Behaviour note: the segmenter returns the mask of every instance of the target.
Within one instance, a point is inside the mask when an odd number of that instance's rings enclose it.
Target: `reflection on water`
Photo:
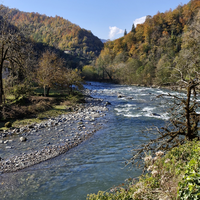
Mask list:
[[[141,130],[153,124],[159,126],[165,123],[162,121],[168,119],[166,111],[166,105],[161,103],[154,96],[163,93],[162,89],[140,88],[132,86],[123,86],[111,84],[99,83],[91,83],[87,88],[95,91],[92,96],[105,99],[105,100],[111,102],[107,116],[101,120],[105,127],[94,135],[94,136],[77,147],[58,157],[15,173],[9,174],[4,174],[0,176],[0,193],[1,199],[17,199],[24,200],[39,199],[43,200],[63,199],[73,199],[77,200],[86,199],[87,193],[95,193],[99,190],[106,190],[123,182],[125,179],[137,177],[141,171],[131,166],[125,168],[125,161],[131,157],[131,151],[132,147],[145,142],[146,138],[142,134]],[[120,98],[116,98],[119,93],[123,94],[126,97]]]

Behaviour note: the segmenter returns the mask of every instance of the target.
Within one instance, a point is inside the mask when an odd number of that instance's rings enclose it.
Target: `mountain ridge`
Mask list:
[[[26,29],[29,37],[36,42],[43,43],[47,45],[52,46],[64,51],[69,49],[73,54],[86,57],[93,58],[98,56],[103,47],[103,44],[100,39],[96,36],[90,31],[83,28],[73,23],[68,20],[58,16],[52,17],[33,12],[28,12],[20,11],[17,9],[11,9],[2,5],[2,8],[0,12],[0,15],[7,15],[12,24],[22,29]]]

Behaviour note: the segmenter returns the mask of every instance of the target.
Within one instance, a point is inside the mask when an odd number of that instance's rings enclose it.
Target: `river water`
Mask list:
[[[109,101],[112,104],[108,106],[109,110],[105,117],[101,120],[103,124],[103,128],[92,137],[75,148],[60,156],[50,160],[18,172],[0,175],[0,199],[38,200],[79,200],[86,199],[87,193],[96,193],[100,190],[109,190],[112,186],[116,186],[124,182],[125,179],[137,177],[141,174],[140,170],[133,166],[125,167],[125,161],[132,156],[131,152],[132,148],[150,139],[143,136],[142,130],[152,125],[161,126],[165,123],[168,118],[167,111],[167,105],[155,96],[167,92],[166,90],[141,87],[116,85],[112,84],[91,82],[85,87],[92,91],[91,96]],[[125,97],[118,98],[118,93]]]

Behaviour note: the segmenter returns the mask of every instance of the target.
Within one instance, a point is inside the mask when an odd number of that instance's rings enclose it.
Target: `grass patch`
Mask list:
[[[49,96],[50,97],[65,98],[68,93],[68,91],[62,90],[60,90],[50,89]],[[37,86],[34,91],[37,96],[43,96],[44,92],[44,89],[42,88],[38,88]]]
[[[55,104],[54,109],[59,110],[66,110],[66,106],[64,105],[56,105]]]
[[[6,95],[6,100],[14,101],[15,100],[15,96],[13,95]]]
[[[41,123],[43,121],[53,117],[57,117],[57,116],[69,113],[68,108],[67,110],[67,105],[69,106],[71,105],[69,101],[65,101],[67,102],[62,102],[63,105],[54,105],[50,108],[47,110],[41,111],[45,108],[37,108],[36,107],[37,111],[34,115],[35,116],[30,118],[16,119],[10,119],[8,120],[12,122],[12,127],[17,127],[24,126],[36,123]],[[0,130],[7,130],[9,129],[5,127],[4,128],[6,120],[5,122],[0,122]],[[30,109],[33,107],[27,107]]]
[[[67,114],[69,112],[66,110],[66,106],[62,105],[57,105],[53,106],[51,109],[41,112],[37,113],[35,117],[33,118],[18,119],[14,121],[12,120],[13,121],[12,125],[14,126],[12,127],[17,127],[24,126],[36,123],[41,123],[41,122],[46,120],[52,117],[56,117],[63,114]],[[0,127],[1,127],[0,129],[6,130],[8,130],[3,127],[5,123],[0,123]]]
[[[16,127],[23,126],[35,123],[40,123],[40,122],[49,118],[58,116],[69,112],[67,107],[75,107],[79,103],[84,103],[84,96],[79,92],[73,91],[73,94],[69,95],[66,91],[60,90],[61,91],[51,89],[49,97],[42,97],[43,89],[41,88],[35,88],[35,96],[25,97],[21,97],[16,100],[13,95],[6,95],[10,102],[1,107],[0,109],[2,115],[1,117],[0,130],[8,130],[4,127],[5,123],[9,121],[12,122],[12,127]]]
[[[68,113],[66,109],[66,106],[60,105],[56,105],[54,106],[53,107],[53,108],[44,112],[38,114],[37,117],[37,118],[42,119],[46,119],[51,117],[55,117],[63,114],[67,114]]]
[[[13,127],[19,127],[29,125],[36,123],[39,123],[43,121],[37,118],[33,118],[31,119],[20,119],[13,122]]]

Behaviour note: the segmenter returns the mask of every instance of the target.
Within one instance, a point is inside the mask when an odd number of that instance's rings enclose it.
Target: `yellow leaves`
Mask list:
[[[85,65],[82,70],[83,71],[88,71],[86,70],[92,71],[96,70],[95,69],[92,65]]]
[[[42,56],[39,63],[39,67],[37,71],[37,77],[38,83],[42,86],[47,86],[52,87],[54,83],[55,83],[58,78],[59,80],[60,72],[60,68],[64,66],[64,61],[60,58],[54,53],[52,52],[46,51]]]
[[[169,34],[165,29],[162,33],[163,36],[169,36]]]
[[[144,25],[142,24],[138,24],[136,28],[136,31],[135,36],[137,41],[143,41],[144,37],[143,38],[144,32]]]

